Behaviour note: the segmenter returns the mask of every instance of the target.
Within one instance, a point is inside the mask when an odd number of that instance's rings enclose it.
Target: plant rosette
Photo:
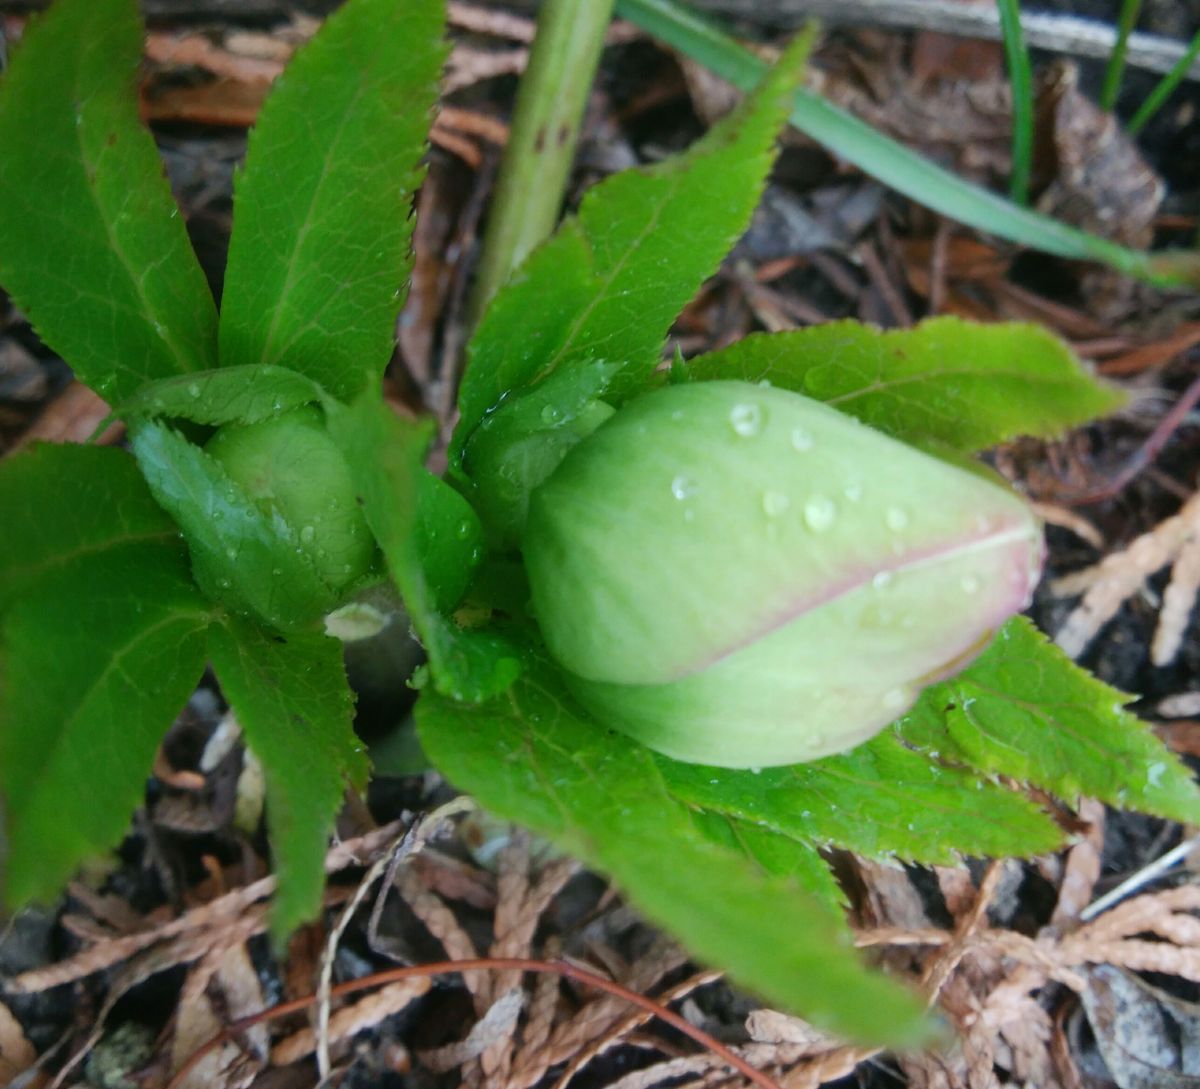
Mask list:
[[[678,760],[733,767],[769,766],[810,760],[852,748],[907,711],[923,687],[967,665],[1003,621],[1026,606],[1041,569],[1042,539],[1036,518],[1021,498],[992,480],[934,458],[796,393],[738,382],[702,382],[670,387],[634,400],[572,450],[532,497],[523,549],[540,631],[576,698],[603,722]]]

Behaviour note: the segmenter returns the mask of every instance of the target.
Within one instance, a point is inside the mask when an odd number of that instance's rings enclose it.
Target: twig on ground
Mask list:
[[[519,958],[476,958],[471,960],[449,961],[391,969],[340,984],[332,989],[332,996],[340,997],[369,988],[412,979],[470,971],[517,971],[556,974],[588,987],[600,990],[640,1007],[717,1055],[725,1062],[762,1089],[781,1089],[778,1083],[750,1065],[727,1046],[660,1003],[611,980],[566,961],[549,962]],[[194,1053],[169,1082],[165,1089],[178,1089],[190,1070],[207,1054],[231,1038],[258,1024],[307,1009],[317,1001],[317,994],[277,1005],[252,1016],[233,1022]]]

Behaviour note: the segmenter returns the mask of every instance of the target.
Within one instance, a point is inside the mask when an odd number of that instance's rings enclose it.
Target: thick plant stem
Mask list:
[[[472,299],[471,314],[474,320],[529,252],[553,230],[559,217],[582,117],[599,59],[614,0],[545,0],[538,18],[537,33],[519,90],[511,130],[500,171]]]

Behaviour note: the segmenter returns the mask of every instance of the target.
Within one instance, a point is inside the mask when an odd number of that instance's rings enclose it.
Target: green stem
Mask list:
[[[811,91],[798,90],[790,118],[794,126],[838,156],[911,199],[951,219],[1022,245],[1069,259],[1100,261],[1127,275],[1161,286],[1197,286],[1200,282],[1200,254],[1190,251],[1150,254],[1125,247],[1018,206],[1000,196],[965,181],[916,152],[884,136],[864,122]],[[767,68],[765,62],[717,28],[674,0],[618,0],[617,13],[745,91],[756,85]]]
[[[1127,126],[1127,130],[1130,135],[1136,135],[1162,106],[1190,70],[1192,64],[1200,53],[1200,31],[1196,32],[1186,51],[1175,65],[1162,78],[1140,106]]]
[[[999,14],[1011,88],[1013,128],[1012,145],[1012,167],[1010,181],[1010,194],[1014,202],[1021,205],[1027,205],[1032,161],[1033,139],[1033,98],[1031,66],[1022,28],[1019,0],[998,0]]]
[[[613,0],[545,0],[539,14],[536,36],[518,93],[512,126],[496,186],[471,305],[472,318],[477,320],[491,299],[531,250],[551,233],[558,220],[575,151],[579,129],[613,9]]]
[[[1117,38],[1107,64],[1100,96],[1100,104],[1105,111],[1112,111],[1116,104],[1122,81],[1126,60],[1128,39],[1140,12],[1141,0],[1123,0],[1118,19]]]

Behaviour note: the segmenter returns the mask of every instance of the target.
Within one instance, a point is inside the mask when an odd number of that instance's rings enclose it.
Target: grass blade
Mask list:
[[[952,174],[920,154],[884,136],[869,125],[809,90],[797,91],[790,119],[792,124],[831,151],[897,191],[948,218],[1030,248],[1069,259],[1101,262],[1133,278],[1160,286],[1200,286],[1200,253],[1181,250],[1153,254],[1130,249],[1024,208]],[[756,55],[675,0],[618,0],[617,12],[669,46],[694,59],[743,90],[755,86],[767,64]]]
[[[1021,205],[1028,204],[1033,142],[1033,98],[1031,66],[1022,28],[1019,0],[997,0],[1011,87],[1013,132],[1012,137],[1012,165],[1010,181],[1010,193],[1013,201]]]
[[[1196,59],[1200,54],[1200,31],[1196,32],[1187,49],[1170,71],[1166,73],[1140,106],[1127,126],[1127,132],[1134,137],[1157,112],[1185,77]]]
[[[1128,47],[1128,40],[1140,12],[1141,0],[1123,0],[1118,19],[1117,38],[1107,64],[1100,96],[1100,104],[1104,110],[1111,112],[1114,108],[1119,94],[1124,72]]]

